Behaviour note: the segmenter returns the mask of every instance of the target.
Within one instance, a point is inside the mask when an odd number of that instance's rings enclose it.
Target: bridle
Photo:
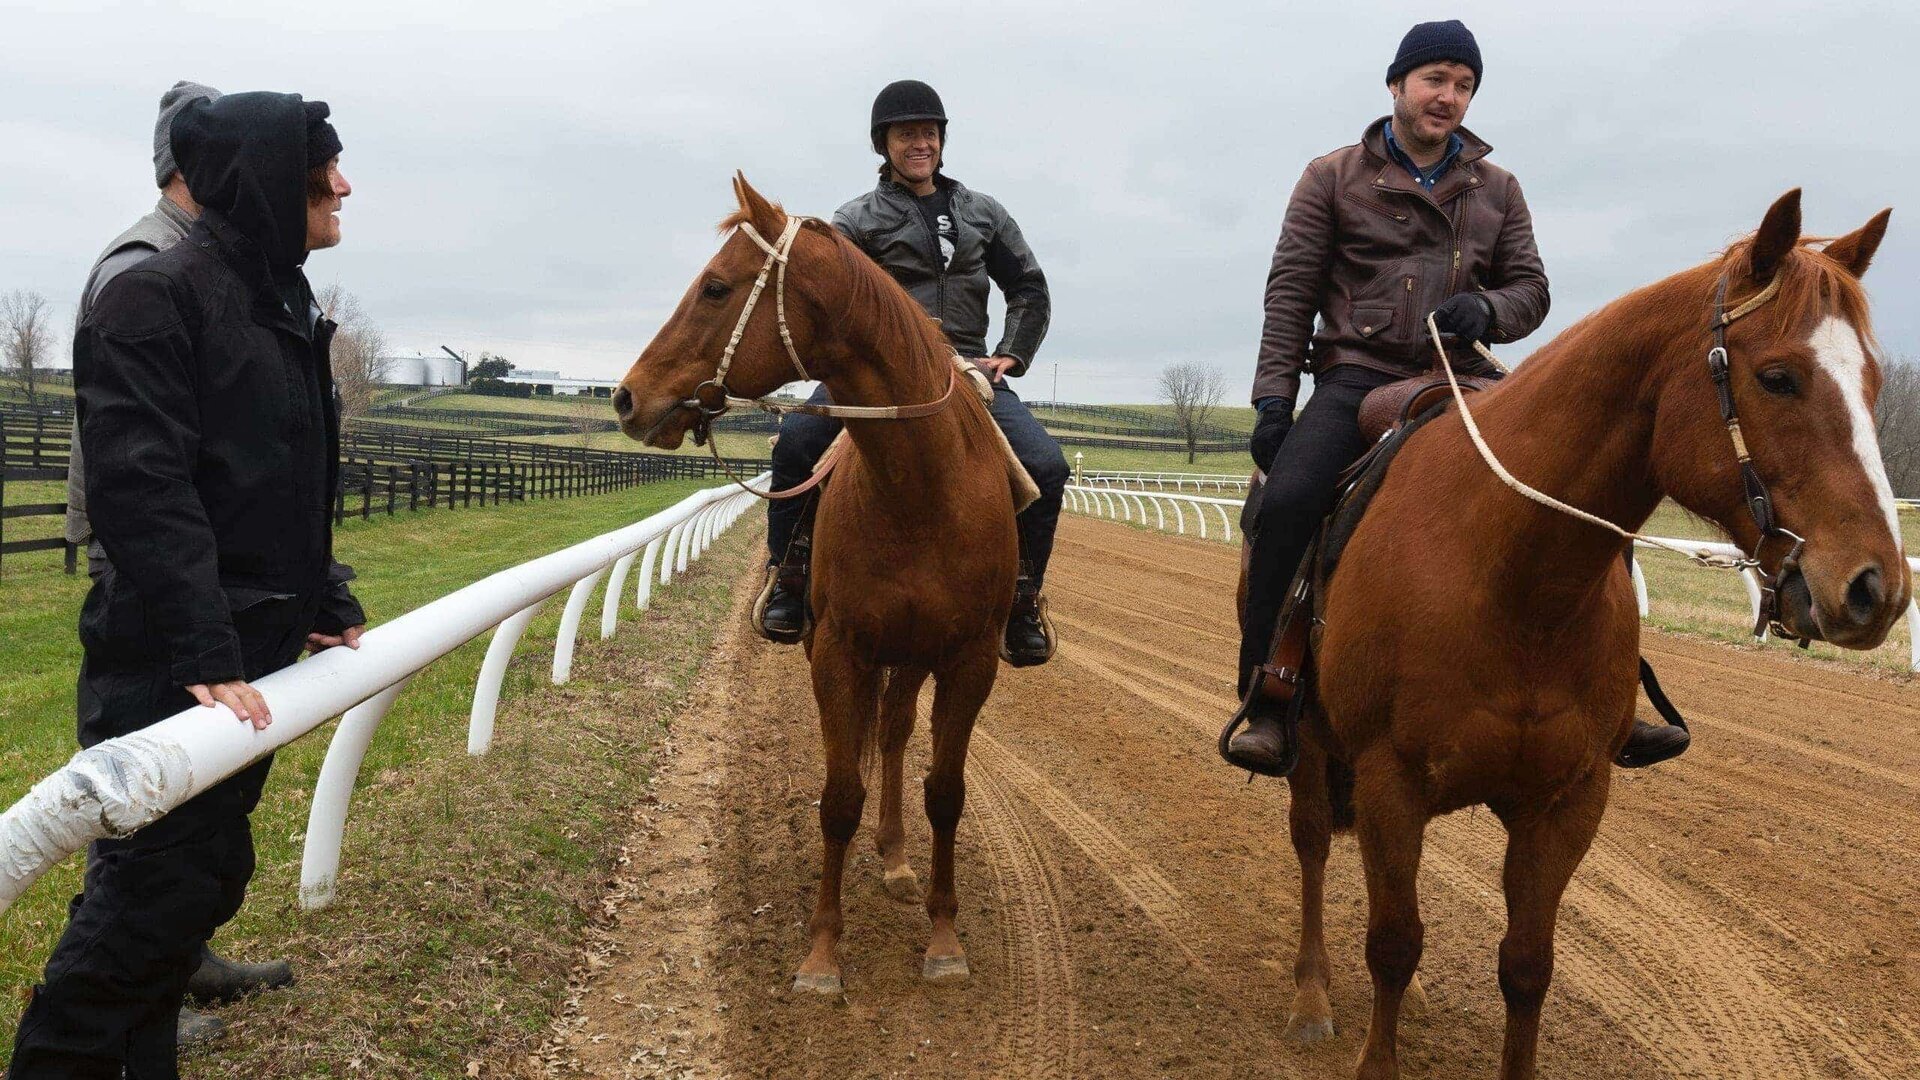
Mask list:
[[[695,388],[691,396],[673,405],[641,438],[651,435],[670,418],[685,410],[696,414],[691,428],[696,445],[707,445],[725,473],[738,485],[765,499],[795,498],[820,483],[838,460],[837,452],[824,457],[808,480],[784,492],[768,493],[747,486],[722,459],[712,439],[712,423],[733,408],[755,408],[775,415],[799,413],[845,419],[886,420],[913,419],[937,414],[947,407],[961,379],[956,365],[944,394],[936,400],[907,406],[863,406],[775,401],[768,397],[748,399],[732,395],[725,381],[748,323],[770,278],[775,281],[775,303],[778,334],[796,373],[804,382],[813,380],[794,345],[786,317],[785,301],[787,269],[794,240],[804,223],[820,219],[791,215],[777,240],[770,244],[750,222],[742,222],[736,227],[767,254],[712,376]]]
[[[1775,298],[1781,282],[1777,274],[1758,292],[1729,311],[1725,306],[1728,279],[1723,275],[1717,284],[1711,328],[1714,343],[1707,353],[1707,366],[1740,469],[1745,503],[1761,536],[1751,556],[1732,558],[1635,533],[1546,495],[1514,477],[1497,459],[1480,433],[1452,369],[1432,313],[1427,317],[1428,330],[1471,440],[1487,464],[1504,483],[1532,501],[1609,530],[1626,539],[1635,540],[1682,555],[1703,566],[1765,574],[1759,553],[1769,539],[1784,538],[1793,544],[1773,573],[1760,580],[1761,600],[1752,634],[1757,637],[1770,630],[1775,636],[1808,644],[1807,636],[1785,625],[1782,609],[1783,584],[1797,569],[1806,540],[1779,525],[1768,489],[1752,463],[1732,395],[1726,327]],[[1472,347],[1487,360],[1499,363],[1484,344],[1475,340]]]

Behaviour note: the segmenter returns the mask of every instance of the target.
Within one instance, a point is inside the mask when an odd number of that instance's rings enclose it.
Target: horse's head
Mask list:
[[[1751,509],[1707,359],[1713,340],[1710,325],[1720,281],[1726,282],[1722,310],[1737,315],[1742,304],[1772,288],[1774,294],[1725,328],[1730,393],[1741,435],[1779,527],[1805,540],[1799,560],[1780,580],[1782,621],[1796,634],[1851,648],[1877,647],[1910,601],[1911,584],[1892,492],[1881,458],[1873,414],[1881,380],[1861,277],[1884,235],[1891,211],[1882,211],[1857,231],[1824,244],[1801,238],[1800,191],[1782,196],[1768,211],[1758,231],[1694,276],[1674,317],[1686,324],[1669,355],[1656,410],[1655,469],[1661,487],[1686,507],[1717,522],[1772,574],[1795,544],[1787,535],[1764,537]]]
[[[781,309],[793,348],[813,373],[817,362],[828,360],[821,309],[814,300],[821,275],[804,268],[835,257],[830,224],[803,218],[784,255],[788,262],[783,297],[778,263],[755,238],[777,247],[790,223],[787,214],[753,190],[737,172],[733,182],[739,208],[720,225],[730,234],[613,393],[613,404],[627,436],[663,449],[676,449],[701,413],[689,403],[697,397],[716,407],[722,387],[704,386],[714,380],[732,341],[738,334],[723,381],[725,392],[742,397],[760,397],[802,377],[780,336]],[[750,303],[754,306],[743,323],[741,316]]]

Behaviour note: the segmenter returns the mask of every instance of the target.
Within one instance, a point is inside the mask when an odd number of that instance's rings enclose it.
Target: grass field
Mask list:
[[[197,1076],[459,1076],[477,1045],[532,1041],[546,1023],[573,956],[573,937],[592,910],[600,870],[610,864],[648,747],[660,721],[676,708],[724,602],[731,573],[716,571],[677,579],[654,610],[622,629],[648,657],[623,711],[569,709],[570,688],[551,688],[545,676],[560,604],[552,601],[528,633],[505,684],[498,746],[484,761],[464,755],[466,711],[485,640],[470,643],[417,676],[389,715],[367,758],[349,827],[340,902],[326,912],[303,914],[294,906],[305,817],[329,733],[324,729],[282,752],[253,825],[261,862],[248,905],[217,943],[237,957],[292,956],[302,976],[297,988],[227,1010],[237,1034]],[[427,511],[375,523],[348,522],[338,531],[338,551],[361,575],[355,588],[377,623],[497,570],[636,520],[706,485],[679,481],[606,495],[471,511]],[[61,574],[57,551],[8,559],[0,590],[0,770],[0,807],[72,755],[74,677],[80,654],[72,628],[88,579]],[[0,1000],[20,1002],[58,934],[82,869],[78,858],[66,860],[0,918]],[[580,681],[613,682],[589,630],[582,635]],[[729,538],[735,563],[749,541]]]

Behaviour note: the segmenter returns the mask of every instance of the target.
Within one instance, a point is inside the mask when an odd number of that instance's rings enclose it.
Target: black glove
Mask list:
[[[1253,461],[1263,473],[1270,471],[1275,457],[1294,420],[1294,402],[1287,398],[1274,398],[1269,400],[1260,413],[1249,446]]]
[[[1443,333],[1453,334],[1460,342],[1484,341],[1492,322],[1493,313],[1490,302],[1478,293],[1461,293],[1443,302],[1433,313],[1437,328]]]

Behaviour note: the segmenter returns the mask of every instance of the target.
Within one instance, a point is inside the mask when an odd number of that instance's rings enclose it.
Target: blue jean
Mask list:
[[[1022,569],[1038,586],[1044,578],[1070,469],[1058,444],[1004,381],[995,384],[995,394],[988,410],[1040,491],[1040,497],[1016,517]],[[834,418],[795,413],[783,416],[773,454],[773,490],[783,490],[803,483],[811,474],[815,464],[844,425]],[[811,499],[805,497],[769,503],[768,538],[770,562],[777,563],[790,545]],[[811,404],[831,403],[824,385],[809,398]]]

